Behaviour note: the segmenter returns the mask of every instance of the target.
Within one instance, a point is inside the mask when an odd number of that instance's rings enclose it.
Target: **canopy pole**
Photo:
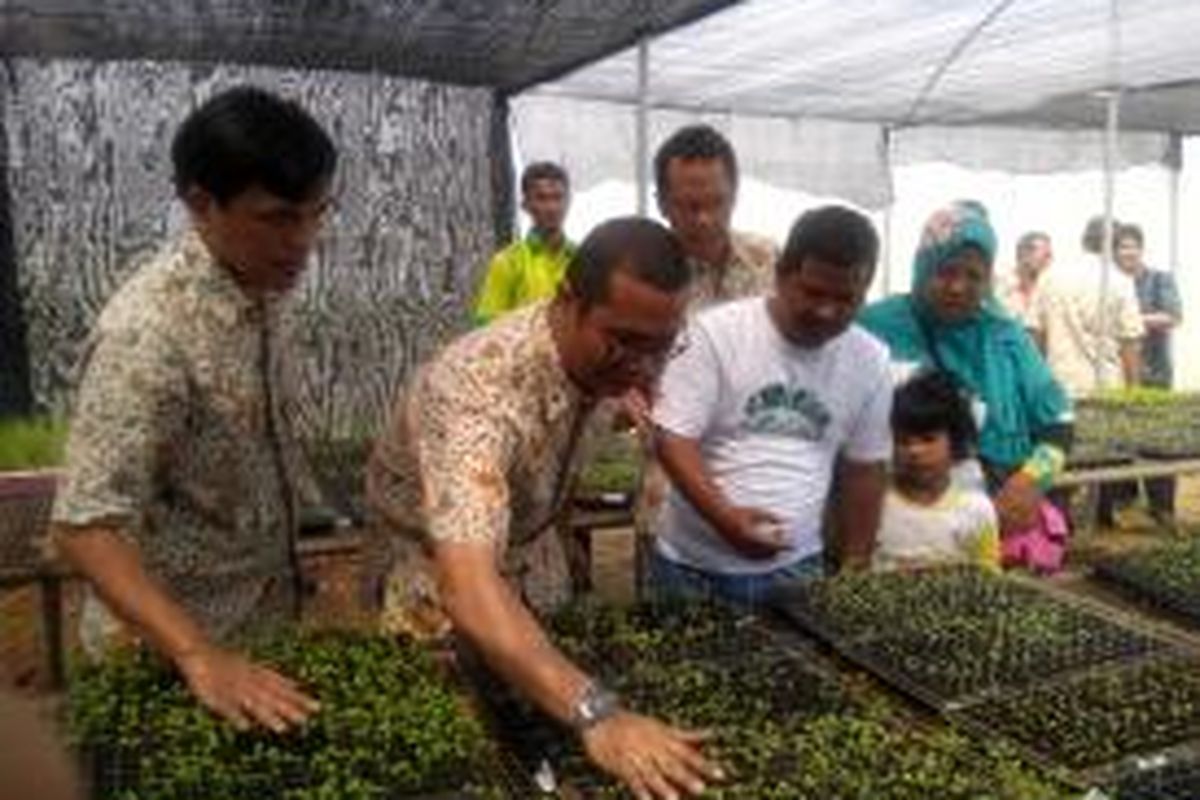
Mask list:
[[[637,94],[635,144],[636,161],[635,178],[636,183],[637,215],[644,217],[648,215],[649,203],[648,149],[649,37],[643,37],[638,41],[637,60]]]
[[[1183,136],[1177,132],[1171,132],[1169,143],[1169,155],[1168,212],[1168,269],[1173,273],[1177,273],[1179,261],[1180,199],[1183,152]]]
[[[882,127],[882,147],[883,165],[888,187],[888,196],[883,213],[881,242],[882,278],[882,297],[889,297],[892,293],[892,280],[893,274],[891,261],[893,217],[895,202],[893,167],[893,132],[890,126],[886,125]]]
[[[1103,184],[1104,206],[1104,217],[1099,305],[1097,311],[1098,325],[1102,340],[1108,335],[1107,303],[1110,285],[1110,275],[1114,262],[1114,226],[1115,176],[1118,165],[1120,85],[1119,65],[1120,45],[1118,0],[1110,0],[1108,71],[1108,89],[1104,94],[1106,105],[1106,123],[1103,150],[1104,179]],[[1094,363],[1094,388],[1098,390],[1103,387],[1104,353],[1097,353]]]
[[[1107,317],[1111,270],[1114,263],[1114,232],[1115,174],[1117,167],[1118,130],[1119,120],[1119,93],[1115,88],[1106,93],[1106,125],[1103,152],[1103,178],[1104,218],[1098,316],[1098,326],[1103,339],[1109,330]],[[1094,364],[1095,389],[1102,389],[1104,365],[1102,354],[1098,354]]]

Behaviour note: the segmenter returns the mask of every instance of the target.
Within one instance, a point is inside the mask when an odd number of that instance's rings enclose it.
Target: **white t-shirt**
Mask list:
[[[994,568],[998,566],[998,528],[996,512],[988,496],[981,491],[966,491],[952,484],[932,505],[915,504],[893,489],[888,490],[872,563],[874,570],[890,570],[956,563],[968,563]]]
[[[653,414],[657,424],[669,432],[698,441],[710,474],[732,505],[760,508],[774,513],[784,522],[792,547],[769,560],[748,560],[731,547],[673,486],[660,513],[658,547],[665,557],[709,572],[751,574],[774,570],[820,552],[822,519],[837,455],[859,462],[886,461],[891,455],[889,421],[892,393],[886,346],[857,325],[818,348],[801,348],[784,339],[769,316],[766,298],[758,297],[729,303],[700,313],[689,325],[690,346],[667,366]]]

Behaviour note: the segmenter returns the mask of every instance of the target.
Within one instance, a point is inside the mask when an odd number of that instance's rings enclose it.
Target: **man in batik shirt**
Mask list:
[[[302,721],[318,707],[291,680],[230,650],[229,641],[254,625],[268,626],[295,617],[298,577],[294,541],[298,492],[304,477],[295,435],[286,341],[281,331],[281,296],[294,285],[306,264],[326,209],[337,156],[330,138],[297,104],[246,86],[212,97],[185,120],[171,145],[175,187],[190,216],[190,229],[134,274],[102,311],[89,344],[68,444],[66,469],[53,512],[54,542],[63,556],[90,581],[96,594],[85,603],[83,636],[93,647],[105,645],[104,634],[118,626],[142,638],[172,661],[202,704],[241,727],[257,723],[279,731]]]
[[[567,493],[579,435],[598,401],[630,391],[648,392],[675,345],[687,304],[688,272],[678,241],[661,224],[630,218],[610,221],[596,228],[579,247],[557,296],[512,313],[456,341],[416,372],[396,403],[391,426],[378,443],[368,470],[368,495],[397,544],[391,613],[419,618],[421,625],[443,611],[459,637],[497,673],[548,713],[577,731],[591,760],[627,784],[640,797],[677,797],[682,793],[698,794],[716,770],[700,754],[698,735],[622,709],[617,699],[559,652],[547,638],[530,607],[547,608],[567,594],[567,575],[554,523]]]

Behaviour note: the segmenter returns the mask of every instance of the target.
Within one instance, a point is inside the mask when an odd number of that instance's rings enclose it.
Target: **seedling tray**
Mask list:
[[[1150,760],[1150,764],[1141,764],[1120,776],[1111,795],[1116,800],[1195,800],[1200,797],[1200,757],[1165,763],[1156,763],[1159,759]]]
[[[1181,617],[1193,626],[1200,627],[1200,542],[1184,546],[1170,545],[1150,551],[1107,560],[1096,565],[1093,571],[1095,577],[1118,588],[1143,602]]]
[[[1059,675],[1113,661],[1134,659],[1164,647],[1162,643],[1023,584],[981,572],[952,569],[909,575],[851,576],[792,589],[776,598],[777,609],[804,629],[828,642],[836,651],[900,691],[940,712],[996,696]]]
[[[1170,763],[1170,753],[1195,753],[1200,740],[1200,660],[1193,656],[1169,655],[1078,674],[1018,693],[967,706],[949,714],[952,721],[976,731],[1005,736],[1044,760],[1087,776],[1114,775],[1136,758],[1160,757]]]
[[[137,797],[141,800],[188,800],[215,797],[273,798],[335,795],[346,799],[448,795],[491,800],[498,797],[528,797],[524,792],[507,792],[496,752],[451,686],[441,678],[435,659],[419,644],[348,632],[298,634],[291,632],[247,644],[250,653],[296,677],[323,701],[322,711],[300,729],[281,737],[262,730],[239,732],[201,708],[172,671],[153,655],[143,652],[116,654],[102,664],[82,667],[70,686],[68,709],[72,733],[93,798]]]

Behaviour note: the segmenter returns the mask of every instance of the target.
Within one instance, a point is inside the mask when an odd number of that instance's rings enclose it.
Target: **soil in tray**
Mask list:
[[[1200,760],[1191,759],[1178,763],[1172,763],[1131,773],[1120,779],[1111,795],[1117,800],[1195,800],[1200,797]]]
[[[975,568],[949,568],[906,573],[850,574],[799,585],[778,597],[778,607],[784,614],[826,636],[852,640],[871,638],[900,629],[923,628],[951,617],[977,617],[1049,602],[1032,589]]]
[[[824,634],[844,653],[872,671],[929,702],[941,706],[987,692],[1025,686],[1044,677],[1120,659],[1134,658],[1161,646],[1156,641],[1009,580],[977,571],[955,569],[903,575],[852,576],[814,584],[790,595],[782,608],[802,624]]]
[[[780,725],[723,727],[716,730],[710,748],[731,775],[727,783],[711,786],[704,796],[716,800],[828,800],[832,798],[872,800],[1052,800],[1063,800],[1074,795],[1060,780],[1041,770],[1026,766],[1015,751],[1006,745],[976,741],[944,729],[932,731],[900,726],[886,711],[865,710],[855,714],[831,714]],[[584,763],[573,763],[565,771],[563,797],[593,800],[633,797],[630,793],[598,776]]]
[[[671,598],[662,598],[622,608],[586,601],[577,602],[557,613],[548,623],[556,642],[563,651],[593,669],[605,673],[620,673],[646,659],[662,663],[685,657],[692,660],[730,657],[765,649],[788,649],[787,642],[752,615],[713,602],[689,602]]]
[[[483,798],[500,797],[505,778],[495,773],[495,757],[482,726],[465,712],[461,699],[442,678],[431,655],[418,645],[361,633],[287,634],[249,645],[255,656],[293,676],[323,702],[321,711],[300,729],[282,737],[262,730],[239,732],[198,706],[175,673],[146,653],[117,653],[101,664],[82,668],[71,683],[68,707],[74,741],[85,761],[95,797],[136,797],[140,800],[185,800],[215,797],[285,798],[299,800],[334,796],[350,800],[446,794]]]
[[[1184,545],[1170,545],[1107,561],[1097,566],[1096,573],[1100,578],[1110,581],[1161,607],[1189,617],[1200,624],[1200,543],[1189,543]]]
[[[855,645],[856,656],[866,665],[900,678],[944,702],[963,699],[986,692],[1023,687],[1047,677],[1113,660],[1134,658],[1161,646],[1158,642],[1072,608],[1047,604],[999,611],[985,616],[948,618],[929,621],[927,626],[907,626]]]
[[[1095,671],[998,700],[979,704],[958,712],[967,723],[1010,738],[1053,762],[1071,769],[1087,769],[1111,764],[1129,756],[1144,756],[1200,738],[1200,661],[1193,658],[1165,658]]]

